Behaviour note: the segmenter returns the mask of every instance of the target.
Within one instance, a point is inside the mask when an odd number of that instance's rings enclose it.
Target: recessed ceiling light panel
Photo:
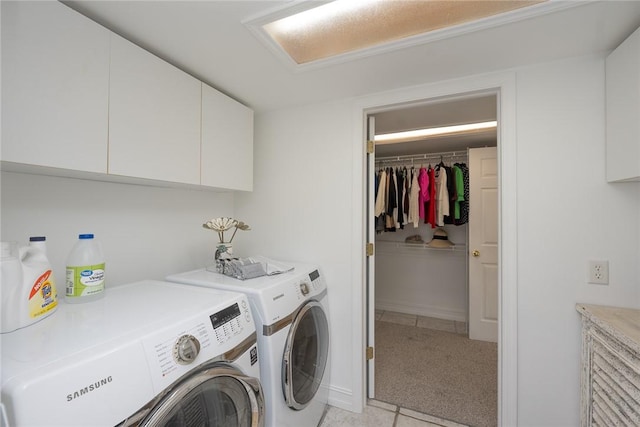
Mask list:
[[[298,66],[395,42],[446,28],[453,27],[545,2],[548,0],[467,0],[335,0],[285,17],[281,14],[271,22],[262,21],[260,31],[265,32]]]

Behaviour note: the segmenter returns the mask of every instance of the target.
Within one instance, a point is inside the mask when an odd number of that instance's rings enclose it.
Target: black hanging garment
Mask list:
[[[397,209],[396,224],[401,228],[399,229],[404,229],[404,200],[403,202],[404,190],[403,192],[406,177],[403,174],[403,170],[398,168],[396,172],[397,192],[396,196],[397,200]]]
[[[463,177],[464,189],[464,201],[459,201],[460,207],[460,215],[459,219],[454,220],[456,225],[460,225],[467,224],[469,219],[469,169],[465,163],[457,163],[456,165],[461,169]]]
[[[403,202],[405,215],[408,219],[409,212],[410,198],[411,185],[412,179],[412,174],[411,176],[405,166],[403,169],[403,174],[405,178],[404,193],[404,198]]]
[[[388,193],[386,217],[386,222],[385,231],[389,231],[394,232],[396,231],[394,215],[394,211],[397,207],[397,202],[396,185],[394,173],[393,168],[388,168]]]
[[[443,166],[447,176],[447,194],[449,201],[449,215],[445,215],[443,219],[443,224],[454,224],[454,202],[456,198],[455,178],[453,172],[452,168],[448,166]]]

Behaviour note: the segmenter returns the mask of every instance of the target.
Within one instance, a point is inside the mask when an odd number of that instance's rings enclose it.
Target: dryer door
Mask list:
[[[328,358],[329,340],[329,333],[327,317],[320,303],[312,300],[304,304],[298,312],[293,321],[287,338],[283,360],[282,375],[283,390],[286,403],[289,407],[299,410],[305,408],[313,398],[321,384]]]
[[[264,400],[261,385],[257,379],[245,376],[238,370],[226,364],[221,364],[200,370],[189,376],[177,384],[157,402],[150,403],[151,408],[143,408],[140,413],[130,418],[124,425],[134,425],[148,427],[190,427],[194,426],[205,427],[262,427],[264,423]],[[140,422],[135,421],[142,418]]]

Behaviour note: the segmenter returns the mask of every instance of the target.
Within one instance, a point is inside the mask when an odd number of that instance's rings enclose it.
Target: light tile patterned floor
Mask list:
[[[461,424],[417,412],[386,403],[374,400],[369,400],[368,405],[364,408],[363,412],[359,414],[334,407],[328,407],[324,417],[319,427],[468,427]]]
[[[468,427],[454,422],[414,411],[381,401],[369,400],[363,412],[359,414],[334,407],[329,407],[319,427]],[[375,319],[393,323],[445,331],[455,333],[466,334],[466,322],[461,322],[380,310],[376,310]]]

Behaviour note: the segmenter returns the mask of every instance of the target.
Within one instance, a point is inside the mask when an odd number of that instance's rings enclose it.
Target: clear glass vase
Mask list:
[[[232,258],[233,247],[230,242],[221,242],[216,245],[215,253],[214,257],[216,265],[216,271],[221,274],[224,274],[224,267],[226,261]]]

